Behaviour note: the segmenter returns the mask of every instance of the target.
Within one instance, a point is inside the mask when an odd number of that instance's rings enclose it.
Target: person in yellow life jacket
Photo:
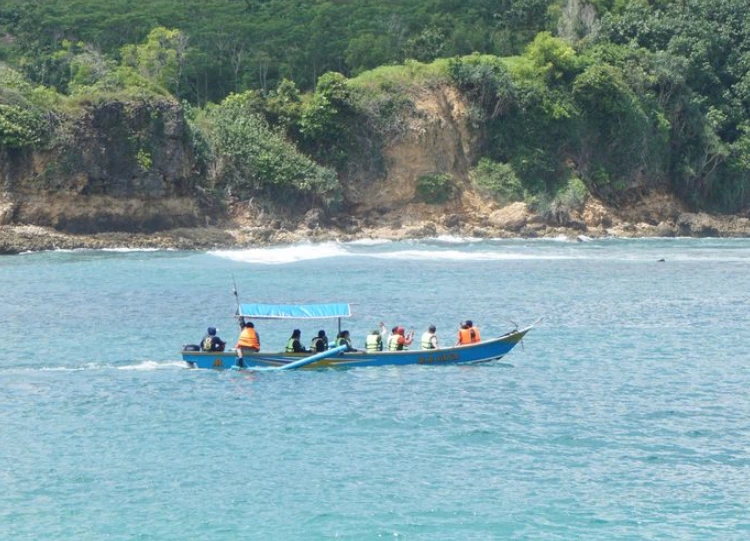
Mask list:
[[[343,346],[347,346],[347,351],[353,351],[355,352],[359,350],[353,348],[351,340],[349,330],[342,330],[337,336],[335,343],[336,347]]]
[[[474,326],[472,321],[467,319],[466,323],[470,329],[471,333],[471,342],[473,343],[477,343],[481,341],[480,332],[478,328],[479,327]]]
[[[436,328],[434,325],[430,325],[427,331],[424,332],[421,338],[421,348],[424,350],[434,349],[438,349],[438,342],[436,334]]]
[[[455,345],[466,345],[472,343],[472,335],[470,325],[469,327],[468,322],[464,321],[461,324],[460,328],[458,332],[458,339]]]
[[[388,351],[400,351],[406,349],[406,347],[412,344],[414,332],[412,331],[405,335],[405,329],[401,326],[393,327],[392,333],[388,340]]]
[[[366,338],[365,344],[367,352],[377,352],[383,350],[383,343],[381,334],[381,330],[373,330]]]
[[[291,353],[308,352],[308,350],[302,346],[301,341],[301,331],[298,329],[294,329],[293,332],[288,341],[284,352]]]

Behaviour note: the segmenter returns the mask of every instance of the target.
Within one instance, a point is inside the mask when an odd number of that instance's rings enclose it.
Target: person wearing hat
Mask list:
[[[207,333],[204,337],[201,342],[201,350],[209,352],[219,352],[224,351],[226,345],[225,341],[221,340],[217,335],[217,329],[213,327],[208,327]]]

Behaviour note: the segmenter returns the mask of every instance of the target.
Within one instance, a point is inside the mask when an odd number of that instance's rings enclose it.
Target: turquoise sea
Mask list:
[[[746,540],[750,532],[750,240],[470,240],[445,238],[413,242],[356,242],[203,253],[167,251],[63,251],[0,257],[0,319],[4,341],[0,356],[0,540],[295,540],[300,539],[535,540]],[[472,319],[487,337],[545,318],[502,362],[470,367],[447,366],[252,373],[186,370],[178,358],[181,344],[196,343],[212,324],[229,343],[237,340],[232,277],[244,302],[352,302],[354,315],[345,324],[359,345],[380,320],[421,331],[432,322],[443,344],[454,342],[459,320]],[[334,325],[257,321],[264,350],[281,349],[294,326],[300,326],[306,343],[320,327],[334,335]]]

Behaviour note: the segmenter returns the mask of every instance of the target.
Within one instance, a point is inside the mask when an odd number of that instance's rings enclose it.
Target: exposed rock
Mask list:
[[[704,213],[684,213],[677,216],[676,225],[680,235],[685,236],[707,237],[714,236],[718,236],[719,232],[714,219],[710,216]]]
[[[661,222],[655,227],[654,231],[654,235],[658,237],[673,237],[677,236],[677,228],[672,223],[668,222]]]
[[[323,224],[324,214],[320,209],[312,209],[306,213],[303,219],[304,225],[309,229],[314,229],[319,227]]]
[[[527,224],[530,213],[526,204],[522,202],[516,202],[491,213],[488,220],[492,226],[510,231],[519,231]]]
[[[451,214],[444,217],[443,221],[443,225],[448,228],[459,227],[461,221],[460,216],[456,214]]]

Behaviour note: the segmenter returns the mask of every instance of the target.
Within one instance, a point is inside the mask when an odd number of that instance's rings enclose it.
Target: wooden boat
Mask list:
[[[240,364],[237,351],[212,352],[194,351],[185,346],[181,352],[182,358],[191,368],[214,369],[237,368],[255,370],[315,369],[332,367],[339,368],[384,366],[463,364],[484,363],[500,359],[511,351],[534,325],[519,329],[515,329],[499,337],[472,344],[429,350],[416,349],[412,350],[367,352],[363,350],[349,351],[345,346],[337,347],[318,353],[288,353],[244,352]],[[343,303],[329,304],[295,305],[239,304],[237,317],[248,319],[315,319],[338,318],[339,333],[341,329],[341,318],[351,316],[350,305]]]

